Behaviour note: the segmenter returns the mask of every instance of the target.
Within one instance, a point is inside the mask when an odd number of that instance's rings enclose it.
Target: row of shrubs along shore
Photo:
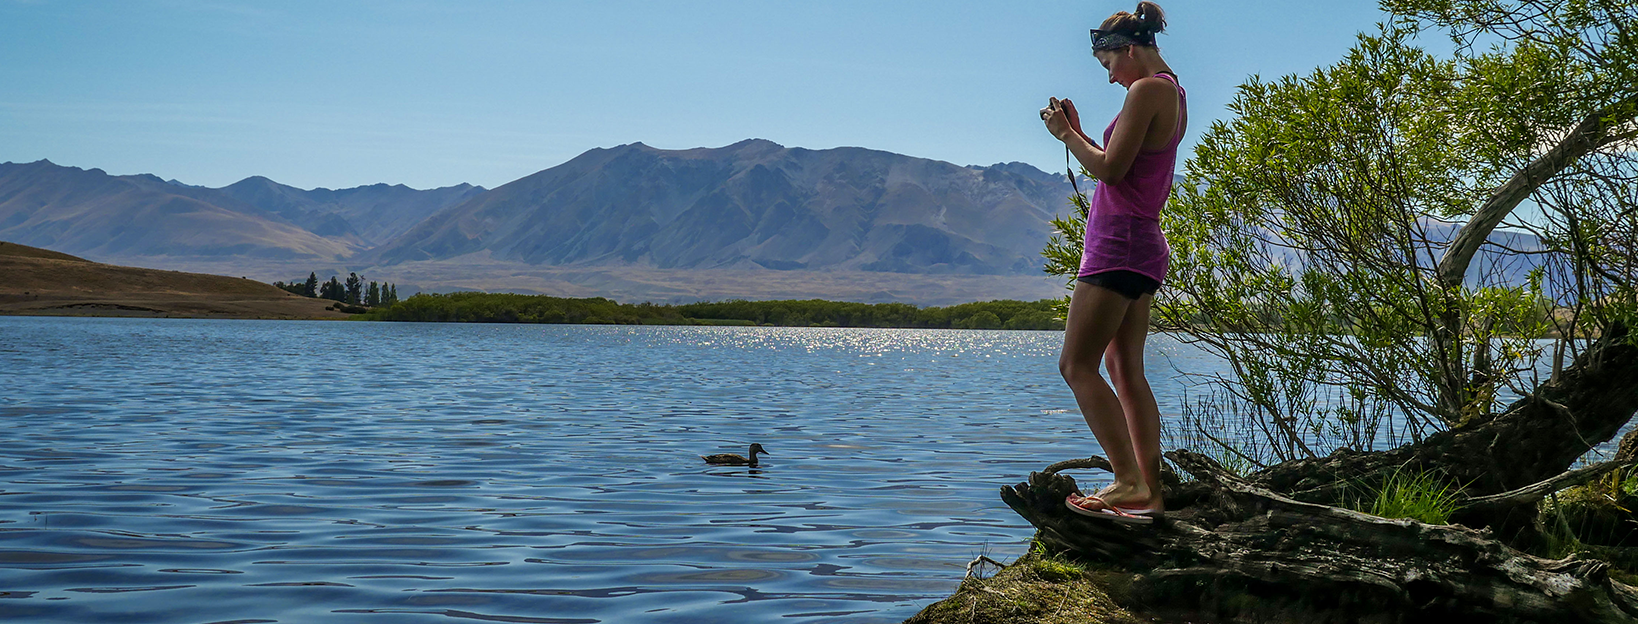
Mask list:
[[[377,307],[353,318],[360,320],[432,322],[701,325],[742,325],[922,328],[1062,330],[1064,322],[1056,316],[1053,299],[1034,301],[999,300],[938,307],[922,307],[901,303],[872,304],[819,300],[744,301],[738,300],[671,305],[646,303],[624,304],[606,298],[562,298],[549,296],[496,293],[463,292],[444,294],[419,294],[386,306]]]

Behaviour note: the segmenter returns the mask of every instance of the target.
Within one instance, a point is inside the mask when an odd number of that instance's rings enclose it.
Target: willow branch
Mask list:
[[[1474,255],[1498,224],[1515,208],[1538,188],[1582,157],[1618,138],[1609,131],[1630,121],[1633,107],[1638,107],[1638,96],[1632,96],[1623,101],[1600,109],[1588,115],[1563,139],[1546,153],[1532,161],[1494,191],[1472,218],[1460,231],[1438,264],[1438,274],[1442,285],[1452,289],[1460,287]]]
[[[1510,491],[1492,495],[1473,498],[1465,502],[1464,506],[1470,508],[1503,508],[1537,502],[1558,491],[1566,488],[1584,484],[1598,477],[1618,469],[1634,465],[1638,460],[1613,460],[1566,472],[1543,481]]]

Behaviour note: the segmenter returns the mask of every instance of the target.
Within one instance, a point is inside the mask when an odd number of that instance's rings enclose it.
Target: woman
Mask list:
[[[1160,7],[1152,2],[1139,2],[1136,13],[1118,12],[1092,32],[1094,55],[1107,71],[1109,80],[1128,89],[1123,108],[1104,132],[1102,148],[1088,140],[1071,121],[1074,106],[1054,99],[1041,113],[1048,129],[1098,181],[1088,213],[1084,252],[1068,313],[1060,369],[1087,422],[1113,467],[1115,482],[1093,496],[1070,496],[1066,504],[1077,513],[1129,523],[1149,523],[1163,510],[1159,477],[1160,455],[1158,406],[1144,374],[1143,353],[1153,296],[1167,273],[1170,251],[1159,225],[1159,213],[1169,195],[1178,146],[1187,124],[1186,95],[1160,54],[1153,37],[1166,26]],[[1106,366],[1114,388],[1098,372],[1100,355]]]

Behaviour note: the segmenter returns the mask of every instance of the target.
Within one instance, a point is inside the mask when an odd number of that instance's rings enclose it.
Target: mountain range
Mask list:
[[[562,164],[491,189],[466,184],[426,190],[382,184],[345,189],[298,189],[257,175],[218,189],[193,186],[147,174],[119,176],[46,162],[0,164],[0,239],[121,265],[296,281],[315,271],[322,279],[351,272],[400,285],[401,291],[487,290],[671,302],[731,298],[821,298],[942,305],[994,298],[1034,299],[1061,295],[1063,282],[1042,274],[1040,251],[1051,234],[1050,219],[1069,208],[1070,185],[1064,177],[1021,163],[968,166],[855,147],[811,150],[752,139],[717,148],[664,150],[637,143],[588,151]],[[1540,263],[1539,256],[1510,257],[1488,248],[1476,258],[1475,275],[1494,270],[1515,284]],[[1539,250],[1533,236],[1499,230],[1490,238],[1509,249]],[[1425,224],[1431,244],[1450,239],[1458,225],[1432,221]]]
[[[547,265],[612,264],[691,269],[855,270],[896,273],[1039,274],[1041,249],[1056,209],[1067,205],[1068,183],[1063,179],[1017,163],[983,167],[967,167],[860,148],[817,150],[786,148],[765,140],[748,140],[718,149],[660,150],[639,143],[588,152],[564,164],[514,181],[439,213],[365,256],[383,263],[452,258],[485,250],[492,258]]]
[[[24,164],[0,163],[0,239],[102,260],[135,257],[206,256],[329,261],[350,257],[398,235],[431,214],[484,191],[481,187],[462,185],[424,191],[382,184],[334,191],[327,189],[302,190],[255,176],[219,189],[186,185],[148,174],[112,176],[101,170],[59,166],[45,160]]]
[[[339,190],[294,188],[257,175],[219,189],[191,186],[146,174],[121,176],[45,162],[0,164],[0,239],[108,262],[276,279],[348,271],[444,290],[467,288],[560,294],[604,294],[674,300],[744,296],[804,296],[804,282],[814,285],[806,296],[944,303],[990,298],[1053,296],[1062,285],[1041,275],[1039,251],[1049,236],[1051,218],[1069,207],[1066,178],[1018,162],[969,167],[864,148],[801,149],[753,139],[718,148],[663,150],[638,143],[588,151],[565,163],[490,190],[465,184],[425,191],[381,184]],[[666,275],[662,283],[645,283],[640,275]]]

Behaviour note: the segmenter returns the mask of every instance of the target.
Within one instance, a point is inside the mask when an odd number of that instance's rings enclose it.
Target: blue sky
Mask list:
[[[807,148],[861,146],[970,165],[1022,160],[1051,171],[1063,168],[1062,146],[1043,131],[1036,112],[1050,95],[1075,99],[1091,127],[1101,128],[1117,109],[1125,90],[1110,84],[1088,49],[1087,30],[1116,10],[1132,10],[1136,2],[787,1],[632,2],[610,1],[366,1],[0,0],[0,161],[51,161],[118,174],[146,173],[216,187],[256,174],[299,187],[347,187],[386,181],[424,188],[467,182],[492,187],[561,163],[588,149],[640,141],[659,148],[715,147],[754,137]],[[1235,86],[1251,75],[1277,76],[1331,63],[1384,16],[1370,0],[1238,2],[1167,0],[1170,25],[1161,49],[1189,90],[1193,124],[1186,150],[1213,119],[1222,118]]]

